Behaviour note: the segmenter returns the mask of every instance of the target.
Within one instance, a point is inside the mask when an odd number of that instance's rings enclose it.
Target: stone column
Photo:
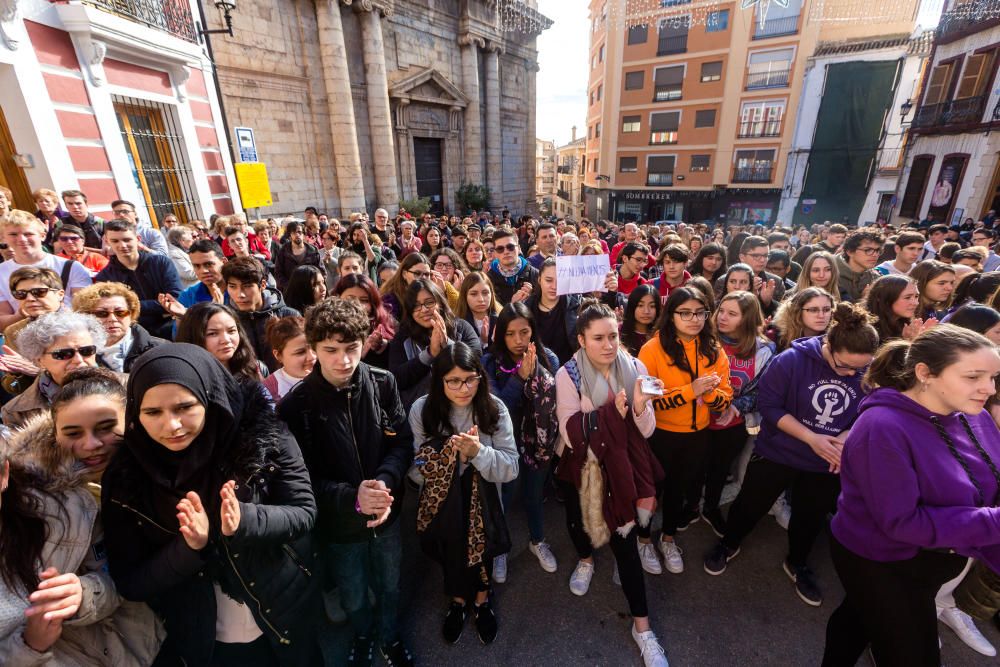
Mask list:
[[[379,206],[387,208],[392,216],[400,200],[395,159],[393,129],[389,98],[381,15],[384,10],[361,2],[359,6],[362,31],[363,55],[367,93],[368,120],[371,138],[375,184]]]
[[[485,40],[467,33],[458,39],[461,48],[463,86],[465,95],[470,99],[465,111],[464,136],[464,180],[474,184],[483,184],[483,161],[481,116],[478,48],[485,48]]]
[[[527,115],[526,129],[521,138],[524,144],[525,164],[523,207],[526,213],[537,213],[538,209],[535,189],[536,177],[535,141],[536,133],[536,75],[540,68],[536,61],[529,61],[526,65]]]
[[[485,101],[487,107],[486,122],[486,172],[487,184],[493,194],[491,204],[495,210],[506,204],[504,200],[502,171],[503,167],[500,103],[501,104],[499,65],[499,57],[503,47],[495,42],[491,42],[487,45],[485,86],[486,90]]]
[[[351,87],[340,7],[340,0],[317,0],[316,5],[318,37],[332,141],[341,215],[365,210],[364,190]]]

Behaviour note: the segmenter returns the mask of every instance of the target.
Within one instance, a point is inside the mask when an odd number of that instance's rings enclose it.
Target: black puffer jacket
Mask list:
[[[401,511],[405,476],[413,459],[413,439],[404,407],[399,397],[394,376],[386,371],[361,363],[345,389],[337,389],[323,378],[319,365],[281,400],[276,410],[300,443],[319,507],[317,535],[324,542],[345,543],[365,541],[397,520]],[[388,521],[380,528],[368,529],[365,524],[370,518],[356,513],[355,506],[358,488],[363,480],[382,480],[393,494],[394,502]]]
[[[166,622],[168,638],[163,653],[181,658],[188,666],[210,666],[216,633],[216,603],[213,580],[231,597],[247,604],[256,621],[284,665],[315,664],[317,646],[314,622],[321,612],[312,533],[317,507],[298,445],[269,408],[261,392],[254,385],[243,388],[245,406],[238,447],[230,453],[223,476],[237,481],[236,493],[241,503],[241,524],[236,534],[229,538],[213,533],[207,547],[200,551],[190,550],[175,524],[162,525],[150,517],[157,516],[155,491],[128,447],[121,448],[104,474],[102,506],[110,571],[120,594],[127,599],[147,602]]]
[[[286,305],[280,293],[272,288],[267,288],[262,292],[263,303],[261,309],[250,312],[237,310],[241,324],[249,338],[249,342],[259,361],[263,362],[272,373],[281,366],[274,357],[271,346],[267,342],[265,331],[268,321],[273,318],[301,315],[298,311]]]

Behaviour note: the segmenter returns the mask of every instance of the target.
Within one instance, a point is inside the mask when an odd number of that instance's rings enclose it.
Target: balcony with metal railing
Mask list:
[[[773,168],[770,164],[766,166],[740,167],[734,167],[731,183],[770,183],[772,179]]]
[[[673,183],[673,172],[664,172],[662,173],[651,173],[647,174],[646,186],[671,186]]]
[[[749,90],[785,87],[789,85],[791,68],[785,68],[781,69],[769,69],[758,71],[748,71],[745,89]]]
[[[660,102],[678,100],[682,98],[682,87],[678,84],[668,84],[666,85],[656,86],[654,90],[653,102]]]
[[[557,168],[557,173],[562,174],[572,174],[572,167],[569,165],[559,165]]]
[[[765,138],[780,137],[782,129],[782,124],[779,119],[778,121],[749,121],[740,123],[738,131],[738,138]]]
[[[982,122],[987,100],[987,95],[980,95],[934,104],[921,106],[916,112],[913,123],[913,128],[922,130],[955,125],[976,124]]]
[[[659,38],[658,43],[657,56],[661,56],[679,54],[687,52],[687,48],[688,34]]]
[[[799,15],[766,19],[762,25],[760,22],[755,21],[752,39],[757,40],[796,34],[798,30]]]
[[[969,35],[986,30],[1000,23],[998,12],[1000,8],[1000,0],[970,0],[960,3],[955,3],[951,9],[942,13],[936,30],[935,41],[939,44],[945,44]]]
[[[164,32],[191,42],[197,42],[197,35],[189,3],[184,0],[84,0],[85,3],[107,12]]]
[[[556,194],[558,198],[568,201],[572,198],[568,191],[562,189],[558,189]]]

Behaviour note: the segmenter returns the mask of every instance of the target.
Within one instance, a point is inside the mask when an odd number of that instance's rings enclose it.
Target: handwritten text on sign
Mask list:
[[[556,257],[557,277],[557,295],[584,293],[598,291],[607,291],[604,286],[610,267],[608,255],[574,255]]]

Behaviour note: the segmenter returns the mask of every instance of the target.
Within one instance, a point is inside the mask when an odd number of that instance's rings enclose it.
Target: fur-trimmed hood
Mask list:
[[[53,494],[63,493],[71,489],[86,486],[86,470],[78,464],[72,453],[58,446],[55,439],[53,422],[49,413],[32,416],[23,426],[13,431],[11,436],[4,441],[0,441],[0,460],[8,459],[12,466],[16,466],[29,472],[45,485],[40,490]]]

